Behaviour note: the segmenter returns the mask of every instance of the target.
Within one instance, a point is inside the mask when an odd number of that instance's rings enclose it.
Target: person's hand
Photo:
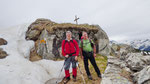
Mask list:
[[[70,55],[65,55],[66,58],[70,57],[68,56]]]
[[[83,55],[82,54],[81,59],[84,59]]]
[[[78,61],[78,57],[76,55],[75,57],[75,61]]]
[[[96,57],[96,53],[94,53],[93,56]]]

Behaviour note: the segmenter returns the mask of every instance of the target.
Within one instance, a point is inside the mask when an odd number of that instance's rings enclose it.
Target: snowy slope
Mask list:
[[[122,43],[130,45],[137,49],[143,50],[150,51],[150,39],[138,39],[134,40],[127,40],[118,42],[118,43]]]
[[[30,49],[35,46],[33,41],[26,41],[25,38],[25,33],[29,24],[24,24],[22,25],[21,25],[0,30],[0,38],[3,38],[7,40],[8,44],[6,45],[0,46],[0,48],[3,48],[9,55],[4,59],[0,59],[0,84],[44,84],[47,80],[55,78],[57,78],[61,68],[62,68],[63,62],[64,61],[59,61],[45,60],[41,60],[36,62],[32,62],[27,59],[29,59]],[[64,77],[64,73],[62,73],[60,77],[61,78],[63,78]]]

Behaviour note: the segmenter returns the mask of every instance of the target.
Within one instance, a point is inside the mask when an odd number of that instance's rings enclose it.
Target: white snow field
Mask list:
[[[29,59],[30,49],[34,47],[34,42],[32,41],[26,41],[25,38],[25,33],[27,30],[27,26],[28,28],[29,24],[22,24],[24,25],[20,25],[13,27],[2,29],[0,31],[0,38],[4,38],[9,43],[6,45],[0,46],[0,48],[1,48],[9,54],[6,58],[2,59],[0,59],[0,84],[45,84],[46,81],[50,79],[57,79],[61,69],[63,65],[63,61],[58,61],[46,60],[44,59],[39,61],[33,62],[29,61]],[[63,71],[60,76],[60,80],[61,79],[63,78],[65,74],[63,72],[65,71]]]

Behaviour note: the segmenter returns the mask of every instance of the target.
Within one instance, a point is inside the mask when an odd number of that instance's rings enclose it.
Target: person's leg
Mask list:
[[[96,63],[95,59],[92,52],[91,54],[90,52],[90,58],[89,58],[91,63],[93,66],[98,76],[102,76],[101,75],[100,71]]]
[[[77,72],[76,63],[75,56],[72,56],[72,67],[73,77],[76,77],[77,76]]]
[[[73,79],[74,83],[76,81],[77,71],[76,63],[77,63],[75,59],[75,56],[72,56],[72,69],[73,75],[72,73]]]
[[[71,57],[70,57],[66,59],[65,62],[64,68],[65,70],[65,77],[69,79],[70,77],[70,75],[69,70],[71,61]]]
[[[84,67],[86,71],[86,73],[89,77],[91,75],[89,70],[88,63],[88,54],[85,52],[83,52],[84,60],[83,58],[84,62]]]

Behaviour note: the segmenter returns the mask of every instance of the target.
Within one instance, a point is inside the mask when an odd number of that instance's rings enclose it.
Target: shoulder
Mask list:
[[[74,38],[72,41],[76,43],[77,43],[77,42]]]
[[[63,40],[62,43],[65,43],[66,40]]]

